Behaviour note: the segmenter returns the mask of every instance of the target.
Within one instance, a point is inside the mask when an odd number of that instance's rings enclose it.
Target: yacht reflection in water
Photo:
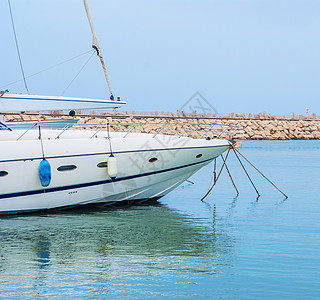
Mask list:
[[[85,280],[93,286],[97,285],[102,286],[114,278],[137,276],[151,272],[188,273],[207,273],[211,274],[220,273],[227,267],[226,262],[232,261],[234,240],[216,224],[215,220],[199,219],[176,212],[163,205],[137,206],[126,209],[113,209],[43,215],[35,215],[0,218],[1,259],[0,264],[0,276],[8,279],[8,291],[13,283],[11,275],[17,274],[29,276],[20,276],[21,284],[36,286],[51,285],[62,285],[64,276],[75,276],[79,282]]]

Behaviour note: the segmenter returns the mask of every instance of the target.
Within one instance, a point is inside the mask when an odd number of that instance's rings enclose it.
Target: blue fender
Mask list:
[[[44,159],[40,162],[39,169],[39,175],[40,181],[42,186],[45,187],[49,186],[49,185],[51,181],[51,167],[49,163],[46,159]]]

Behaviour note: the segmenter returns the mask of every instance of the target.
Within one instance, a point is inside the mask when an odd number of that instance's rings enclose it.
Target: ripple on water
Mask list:
[[[230,157],[229,166],[240,192],[238,199],[228,178],[224,173],[205,203],[199,201],[211,184],[212,165],[204,168],[192,178],[194,185],[186,183],[160,201],[158,205],[144,205],[121,209],[112,209],[10,217],[0,218],[0,293],[2,298],[44,298],[48,297],[65,298],[99,297],[128,298],[154,297],[183,298],[262,298],[316,298],[320,292],[319,287],[320,212],[319,205],[320,146],[318,141],[291,141],[271,142],[258,141],[244,143],[241,151],[290,196],[287,201],[257,174],[248,169],[262,196],[257,203],[255,193],[234,157]]]

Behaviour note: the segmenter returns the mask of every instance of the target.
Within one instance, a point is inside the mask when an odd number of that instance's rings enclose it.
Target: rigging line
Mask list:
[[[21,59],[20,52],[19,50],[17,38],[14,23],[13,16],[11,7],[10,0],[8,0],[9,9],[10,13],[11,19],[14,35],[16,47],[20,64],[21,71],[23,76],[24,84],[28,94],[30,94],[29,90],[28,89],[24,72]]]
[[[94,51],[96,50],[92,49],[90,50],[85,52],[69,59],[63,61],[57,64],[51,66],[47,68],[37,72],[27,76],[25,77],[28,78],[32,77],[49,70],[59,66],[63,64],[78,58],[84,55]],[[5,85],[0,86],[0,88],[6,87],[14,84],[19,82],[23,80],[23,78],[18,80],[17,80],[13,82],[9,83]]]
[[[94,53],[93,51],[91,55],[79,71],[72,80],[69,84],[64,90],[61,95],[65,95],[64,94],[68,88],[69,88],[76,78],[77,78],[84,68],[89,62],[93,56],[94,54]]]

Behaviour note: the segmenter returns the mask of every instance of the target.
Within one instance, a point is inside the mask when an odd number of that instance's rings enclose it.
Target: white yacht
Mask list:
[[[128,125],[126,130],[114,131],[110,123],[94,130],[84,130],[80,128],[66,126],[62,129],[54,125],[55,129],[45,128],[41,122],[36,122],[27,129],[18,126],[10,128],[10,125],[1,122],[0,141],[0,214],[12,214],[57,209],[65,209],[85,205],[102,205],[124,201],[140,201],[160,198],[178,186],[198,170],[215,159],[230,147],[228,139],[206,138],[210,131],[201,138],[194,138],[180,134],[180,136],[165,135],[160,129],[155,133],[134,133]],[[102,100],[11,94],[4,91],[0,96],[0,112],[60,109],[72,111],[78,109],[115,108],[122,106],[125,102],[114,100],[99,47],[94,32],[86,1],[84,0],[94,39],[93,47],[96,49],[106,75],[111,95],[110,100]]]
[[[30,130],[21,137],[25,130],[2,130],[0,137],[1,156],[0,163],[0,213],[15,213],[58,208],[68,208],[79,205],[113,203],[126,200],[134,201],[160,198],[178,186],[198,170],[209,163],[230,147],[229,142],[225,140],[218,140],[194,139],[187,137],[177,137],[162,135],[131,133],[126,136],[126,132],[110,132],[102,131],[98,133],[88,130],[79,130],[69,129],[59,136],[59,130],[43,129],[39,140],[39,130]],[[39,168],[44,160],[50,164],[50,180],[49,184],[42,182]]]

